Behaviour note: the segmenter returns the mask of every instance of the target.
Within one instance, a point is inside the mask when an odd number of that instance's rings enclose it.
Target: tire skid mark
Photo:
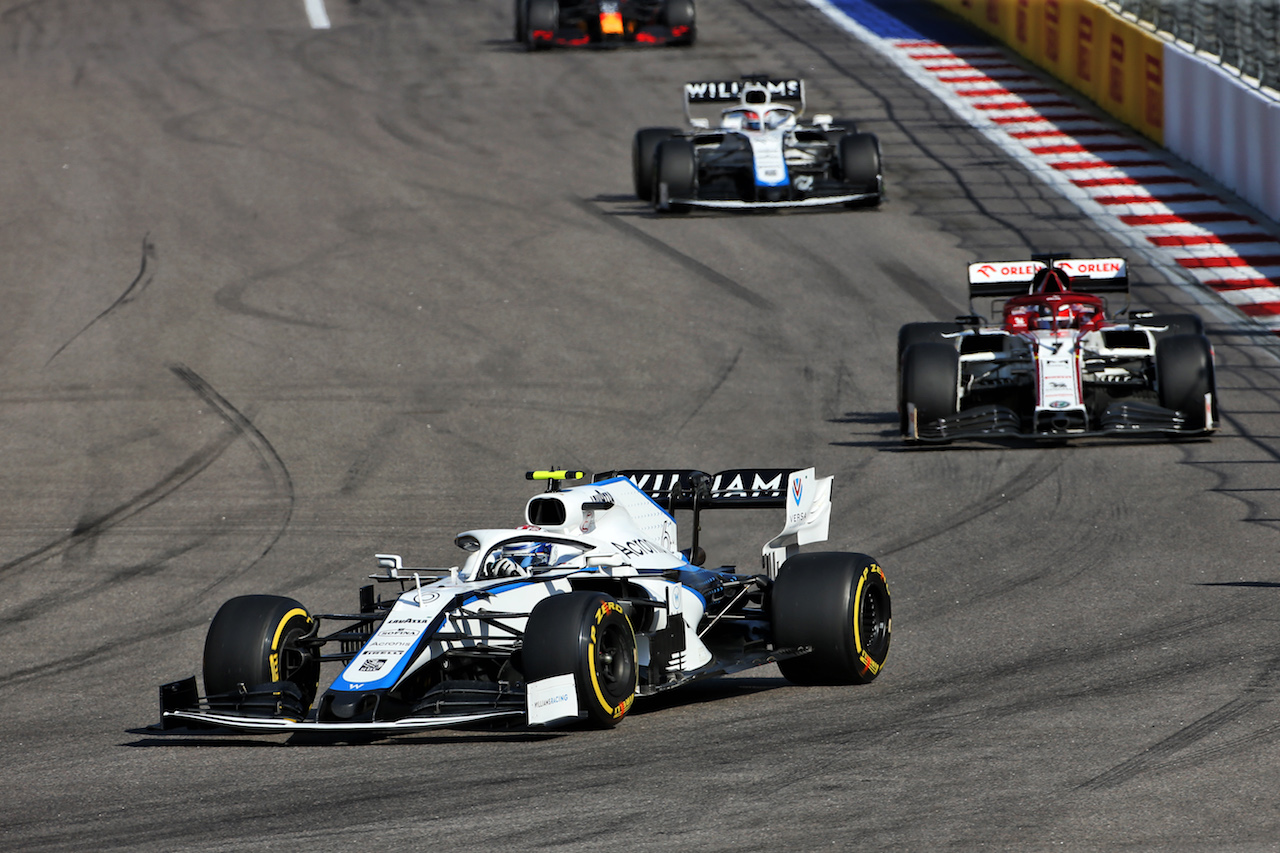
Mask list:
[[[228,432],[197,453],[140,496],[54,543],[0,567],[0,577],[9,570],[43,561],[91,535],[96,535],[154,505],[205,470],[239,438],[247,440],[271,476],[277,490],[286,498],[284,515],[268,542],[239,568],[219,576],[201,588],[171,603],[169,613],[195,613],[194,604],[220,585],[251,570],[270,552],[282,537],[291,520],[296,500],[291,475],[275,448],[253,423],[192,369],[180,364],[170,365],[171,371],[217,411],[230,428]],[[146,627],[128,632],[126,638],[107,638],[97,645],[33,666],[0,675],[0,689],[53,675],[76,671],[98,663],[103,658],[118,656],[143,643],[203,624],[207,619],[200,615],[158,621],[147,619],[142,622]],[[163,561],[190,549],[175,549],[160,559],[125,571],[136,573],[157,570]]]
[[[147,276],[148,258],[155,258],[155,246],[149,239],[149,233],[143,236],[140,267],[136,276],[128,286],[118,298],[66,341],[44,362],[46,367],[76,340],[93,326],[117,308],[129,302],[134,296],[135,288],[139,293],[152,282],[155,276]]]
[[[728,294],[758,309],[769,311],[775,310],[776,306],[771,300],[758,294],[734,280],[675,248],[614,214],[607,213],[589,200],[574,197],[572,201],[589,213],[599,217],[602,221],[623,232],[632,240],[636,240],[674,260],[680,265],[712,283]]]
[[[345,496],[356,493],[376,472],[386,461],[388,448],[404,432],[407,421],[400,416],[383,422],[366,444],[366,450],[350,463],[337,492]]]
[[[1260,454],[1260,458],[1231,463],[1235,468],[1228,468],[1220,461],[1199,461],[1188,458],[1183,464],[1205,471],[1216,478],[1216,484],[1206,489],[1206,493],[1217,494],[1239,502],[1245,509],[1245,522],[1261,525],[1273,529],[1280,529],[1280,518],[1267,514],[1268,504],[1252,495],[1263,489],[1255,488],[1234,489],[1231,484],[1242,468],[1247,471],[1257,465],[1271,465],[1280,463],[1280,451],[1266,443],[1265,439],[1250,432],[1240,419],[1229,412],[1221,412],[1219,416],[1223,423],[1231,426],[1239,439],[1243,440]],[[1263,393],[1258,388],[1255,393]]]
[[[74,546],[89,540],[134,517],[163,500],[200,474],[216,461],[238,437],[229,431],[195,452],[157,482],[129,500],[101,515],[78,524],[72,532],[48,544],[0,565],[0,577],[19,569],[39,564],[64,552]]]
[[[284,496],[286,505],[284,514],[275,533],[257,556],[236,574],[245,572],[267,555],[283,535],[291,520],[296,500],[294,487],[291,476],[285,463],[269,440],[254,424],[194,371],[184,365],[176,364],[170,367],[171,371],[190,386],[199,396],[212,406],[237,435],[246,439],[272,478],[277,491]],[[210,589],[226,580],[228,575],[206,589]]]
[[[254,306],[247,302],[245,296],[253,284],[255,279],[261,279],[277,274],[282,270],[273,270],[246,281],[232,283],[224,286],[215,293],[214,301],[217,306],[235,314],[281,324],[329,331],[338,328],[332,324],[289,315]]]
[[[1053,683],[1037,692],[1009,691],[1009,699],[998,704],[991,704],[989,695],[981,697],[982,707],[973,707],[972,683],[990,683],[1009,678],[1020,679],[1033,672],[1062,672],[1070,667],[1079,667],[1091,672],[1107,671],[1108,660],[1137,650],[1164,646],[1176,641],[1201,636],[1209,631],[1230,626],[1239,620],[1241,613],[1234,612],[1192,617],[1170,624],[1158,624],[1148,631],[1135,634],[1121,647],[1106,639],[1084,647],[1057,648],[1036,653],[1029,657],[991,665],[949,670],[945,675],[919,681],[907,688],[921,695],[920,704],[949,709],[944,713],[920,711],[920,718],[959,719],[977,712],[994,717],[1005,717],[1043,709],[1047,698],[1058,704],[1075,700],[1132,693],[1135,685],[1157,685],[1186,681],[1186,661],[1179,660],[1154,667],[1142,674],[1118,673],[1109,680],[1095,681]],[[1246,615],[1264,612],[1262,604],[1247,608]]]
[[[1188,757],[1172,762],[1163,759],[1213,734],[1221,727],[1242,717],[1271,700],[1259,697],[1238,697],[1126,761],[1083,783],[1079,788],[1095,790],[1117,786],[1141,774],[1177,763],[1185,763],[1192,759]],[[1280,723],[1266,727],[1271,733],[1280,733]],[[1251,742],[1257,740],[1260,732],[1243,739]]]
[[[1004,483],[992,486],[987,498],[973,503],[967,507],[940,520],[938,524],[924,531],[913,531],[908,535],[888,542],[876,548],[876,553],[882,557],[889,556],[959,529],[980,517],[1003,507],[1035,489],[1068,463],[1066,457],[1060,454],[1042,454],[1027,468],[1015,471]]]
[[[724,368],[698,403],[675,431],[676,435],[680,434],[697,415],[724,384],[737,366],[743,353],[743,347],[740,346],[729,362]]]
[[[157,573],[171,560],[197,549],[207,542],[207,537],[173,547],[144,562],[121,568],[106,575],[96,576],[90,581],[77,586],[77,598],[85,599],[120,581]],[[6,612],[3,620],[0,624],[0,638],[19,630],[27,630],[24,624],[50,612],[45,600],[36,600],[23,606],[18,610]],[[43,663],[6,673],[0,677],[0,685],[4,684],[6,679],[30,671],[44,670]]]

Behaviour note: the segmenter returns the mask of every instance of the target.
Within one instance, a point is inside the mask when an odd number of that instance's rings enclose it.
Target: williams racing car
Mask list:
[[[643,128],[635,134],[631,156],[635,195],[662,212],[685,212],[694,207],[729,209],[765,209],[831,205],[876,206],[884,198],[879,141],[874,134],[858,132],[854,122],[819,113],[810,124],[800,123],[806,107],[803,80],[749,80],[687,83],[684,88],[685,115],[692,130],[683,131],[673,128]],[[693,115],[694,106],[723,104],[714,128],[710,117]]]
[[[547,47],[593,45],[609,47],[623,44],[692,45],[696,38],[695,0],[515,0],[515,40],[534,50]]]
[[[1125,261],[1119,258],[1071,259],[1067,254],[1036,255],[1029,261],[980,262],[969,265],[970,312],[975,298],[990,297],[1003,322],[993,326],[974,313],[951,323],[909,323],[900,329],[898,341],[900,429],[904,439],[911,442],[946,442],[956,438],[1011,437],[1058,439],[1091,435],[1165,434],[1171,436],[1205,436],[1217,430],[1218,419],[1213,350],[1196,315],[1128,312],[1129,281]],[[1105,294],[1124,294],[1123,319],[1108,319]]]
[[[884,573],[872,558],[858,553],[798,551],[827,538],[832,478],[815,478],[813,469],[730,470],[713,475],[688,470],[634,470],[598,475],[591,484],[561,485],[580,472],[530,472],[529,479],[546,479],[549,488],[529,500],[520,527],[471,530],[456,537],[462,564],[446,568],[408,568],[397,555],[377,554],[379,573],[369,576],[393,591],[383,596],[364,586],[356,614],[314,615],[294,599],[272,595],[242,595],[223,604],[209,626],[203,657],[203,696],[194,676],[161,686],[161,731],[336,732],[346,737],[485,723],[548,726],[577,722],[606,727],[618,724],[638,696],[648,696],[701,679],[777,662],[784,677],[795,683],[854,684],[873,680],[884,665],[890,642],[890,599]],[[704,568],[698,532],[703,511],[755,508],[784,510],[785,525],[764,547],[760,573]],[[691,514],[691,541],[685,550],[678,548],[676,512]],[[341,673],[319,694],[321,665],[341,664]]]

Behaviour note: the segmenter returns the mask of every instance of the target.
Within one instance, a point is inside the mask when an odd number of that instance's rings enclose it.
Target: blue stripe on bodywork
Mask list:
[[[757,168],[755,171],[755,186],[768,187],[786,186],[789,182],[789,171],[784,160],[781,166],[781,175],[779,179],[775,181],[770,181],[763,178]]]
[[[382,689],[388,689],[394,685],[410,663],[418,657],[424,646],[437,634],[451,607],[457,604],[456,598],[453,603],[443,609],[421,634],[410,649],[403,654],[392,669],[375,681],[363,683],[348,682],[341,675],[328,689],[341,692],[364,692]],[[376,633],[366,642],[365,647],[377,637]],[[356,657],[365,650],[363,645]],[[346,667],[342,672],[345,676]]]
[[[664,574],[669,570],[664,569],[637,569],[639,577],[658,577],[665,580]],[[680,586],[686,591],[692,594],[701,601],[705,610],[707,602],[706,598],[697,590],[680,581]]]

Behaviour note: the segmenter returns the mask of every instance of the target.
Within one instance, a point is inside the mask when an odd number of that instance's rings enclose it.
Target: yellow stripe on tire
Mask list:
[[[287,612],[278,624],[273,637],[269,662],[272,680],[274,682],[281,680],[279,661],[280,654],[280,643],[283,632],[291,619],[298,615],[302,616],[310,624],[311,620],[305,609],[295,608]]]

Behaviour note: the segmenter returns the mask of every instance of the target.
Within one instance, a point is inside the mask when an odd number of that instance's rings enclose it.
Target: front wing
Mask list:
[[[444,727],[462,727],[490,721],[504,720],[533,724],[560,723],[580,718],[575,699],[557,704],[552,700],[563,699],[575,689],[572,681],[566,684],[549,679],[529,684],[527,690],[508,692],[505,701],[493,699],[484,702],[488,707],[420,712],[395,719],[370,721],[316,720],[314,710],[304,714],[302,705],[290,700],[291,685],[284,683],[260,685],[240,693],[201,698],[197,693],[195,677],[160,686],[160,723],[157,731],[176,734],[190,734],[194,731],[225,730],[259,734],[308,732],[371,733],[409,732]],[[557,711],[550,715],[545,709],[550,703]],[[292,699],[300,695],[293,689]]]
[[[879,197],[879,193],[857,193],[831,196],[818,196],[797,200],[775,201],[748,201],[736,199],[669,199],[668,204],[717,209],[766,209],[815,207],[848,204],[874,200]]]
[[[443,727],[460,727],[502,718],[519,718],[525,715],[519,711],[496,711],[467,714],[423,717],[409,717],[391,721],[361,722],[323,722],[239,715],[198,710],[162,711],[161,728],[169,732],[185,724],[193,724],[198,728],[227,729],[256,734],[311,732],[371,733],[388,732],[411,732]]]
[[[924,443],[944,443],[959,439],[1006,438],[1055,440],[1104,436],[1147,436],[1155,434],[1167,436],[1205,436],[1216,431],[1217,425],[1213,419],[1213,401],[1208,395],[1205,402],[1206,427],[1191,426],[1182,414],[1153,404],[1133,401],[1112,403],[1101,413],[1096,429],[1065,431],[1027,431],[1023,429],[1023,418],[1010,408],[998,405],[986,405],[963,410],[954,416],[931,421],[922,421],[914,404],[907,403],[904,439]]]

